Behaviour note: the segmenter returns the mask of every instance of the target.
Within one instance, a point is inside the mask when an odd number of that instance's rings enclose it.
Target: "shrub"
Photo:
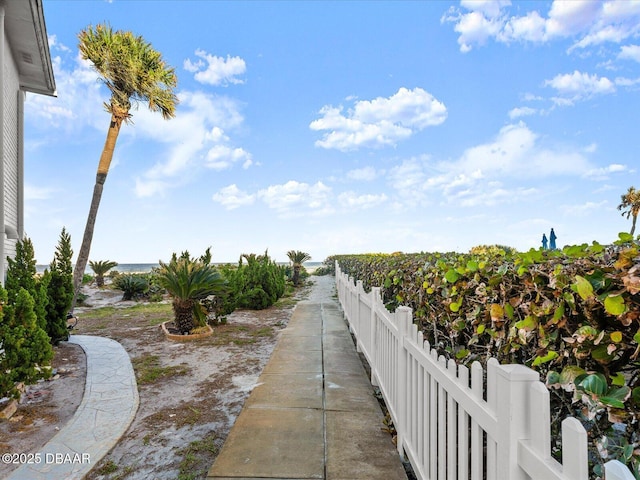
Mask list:
[[[94,272],[96,276],[96,286],[100,287],[104,286],[104,277],[107,272],[118,265],[118,263],[113,261],[105,260],[107,261],[89,261],[89,265]]]
[[[44,277],[49,277],[43,281],[47,282],[47,289],[48,303],[46,307],[47,327],[47,332],[53,344],[57,344],[59,341],[68,339],[67,320],[67,315],[71,307],[73,298],[73,267],[71,261],[73,253],[71,246],[71,238],[63,227],[53,260],[50,265],[50,269],[45,272]]]
[[[113,284],[116,288],[123,291],[123,295],[122,300],[126,301],[138,299],[145,295],[149,287],[149,283],[144,275],[136,274],[124,274],[116,277]]]
[[[46,306],[48,302],[48,298],[46,292],[47,280],[36,276],[36,263],[33,245],[30,239],[25,238],[16,243],[16,251],[15,258],[7,257],[8,266],[5,287],[7,291],[8,302],[12,304],[16,302],[20,289],[23,288],[28,292],[35,301],[34,310],[36,314],[38,326],[46,331]]]
[[[211,263],[211,256],[209,247],[199,259],[192,258],[186,250],[179,257],[174,253],[169,263],[159,262],[160,266],[157,271],[157,277],[159,284],[165,288],[172,297],[172,301],[176,326],[182,334],[187,334],[196,326],[205,326],[207,312],[201,303],[201,301],[212,295],[224,295],[226,291],[226,283],[222,276]]]
[[[640,473],[640,453],[633,446],[640,442],[638,426],[640,421],[640,279],[640,246],[629,234],[620,234],[620,240],[608,247],[599,244],[568,246],[561,251],[532,250],[522,253],[500,249],[485,249],[481,254],[427,253],[408,255],[359,255],[337,257],[342,271],[363,282],[365,287],[380,286],[385,304],[392,310],[402,304],[412,308],[414,317],[426,340],[444,356],[466,364],[476,360],[485,362],[488,356],[496,357],[499,362],[524,364],[540,372],[550,390],[554,415],[553,429],[557,432],[562,419],[569,415],[579,418],[590,433],[593,475],[598,475],[604,462],[616,457]],[[553,453],[561,453],[560,436],[554,434]]]
[[[15,389],[16,382],[34,383],[41,378],[49,378],[51,371],[48,367],[53,356],[53,351],[46,332],[38,326],[34,307],[35,303],[31,295],[24,288],[20,288],[13,304],[7,304],[7,292],[0,285],[0,304],[4,306],[0,311],[0,372],[0,397],[7,396],[17,397],[19,393]]]
[[[284,267],[277,265],[265,251],[265,255],[243,254],[240,258],[237,266],[226,265],[221,270],[229,285],[229,295],[222,310],[228,314],[236,308],[263,309],[272,305],[285,293],[285,278]]]

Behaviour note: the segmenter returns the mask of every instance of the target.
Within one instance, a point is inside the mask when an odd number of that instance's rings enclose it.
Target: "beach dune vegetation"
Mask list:
[[[175,252],[168,263],[160,261],[156,272],[159,285],[166,289],[172,299],[175,325],[182,335],[190,333],[196,327],[206,326],[207,312],[201,301],[213,295],[223,296],[227,293],[226,281],[218,270],[211,262],[210,248],[208,248],[202,256],[198,258],[191,257],[188,251],[183,252],[179,257]]]
[[[562,448],[559,431],[562,418],[569,416],[577,417],[593,435],[589,446],[593,478],[598,477],[606,461],[616,458],[630,467],[639,479],[640,471],[639,430],[640,408],[640,244],[630,233],[621,233],[612,245],[591,244],[567,245],[561,250],[532,249],[526,253],[504,248],[482,248],[476,254],[442,253],[348,255],[331,257],[330,261],[337,261],[342,272],[357,280],[361,280],[366,291],[375,286],[380,287],[383,301],[390,311],[401,305],[412,308],[413,319],[429,344],[445,357],[468,366],[475,361],[485,362],[492,357],[505,364],[523,364],[539,372],[549,389],[554,415],[552,423],[552,451],[560,455]],[[602,445],[617,446],[607,451]]]
[[[113,261],[106,260],[104,261],[89,261],[90,268],[92,269],[96,276],[95,278],[96,284],[99,288],[104,286],[104,277],[107,272],[118,265],[118,263]]]
[[[293,250],[287,251],[287,255],[291,263],[293,271],[292,280],[294,286],[297,287],[300,282],[300,276],[304,261],[305,262],[311,260],[312,256],[307,253],[302,251]]]

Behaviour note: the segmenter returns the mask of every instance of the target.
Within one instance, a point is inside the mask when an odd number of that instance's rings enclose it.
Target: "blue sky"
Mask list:
[[[145,37],[177,71],[179,104],[175,118],[167,122],[141,105],[132,112],[134,124],[122,128],[98,215],[90,259],[122,262],[156,262],[184,249],[198,255],[211,245],[215,262],[236,261],[241,253],[268,253],[283,262],[289,249],[304,250],[319,262],[330,254],[371,252],[466,251],[478,244],[503,244],[522,250],[539,247],[542,235],[555,228],[559,246],[589,242],[610,243],[631,226],[616,208],[628,186],[638,186],[640,81],[640,2],[627,0],[530,2],[488,1],[372,1],[260,1],[43,0],[58,93],[57,99],[28,94],[25,112],[26,233],[33,241],[39,263],[49,263],[63,225],[70,231],[75,252],[79,250],[99,158],[110,118],[101,105],[109,98],[89,66],[78,57],[77,33],[88,26],[104,22]]]

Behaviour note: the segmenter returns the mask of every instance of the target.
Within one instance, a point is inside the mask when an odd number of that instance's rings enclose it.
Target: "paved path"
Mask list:
[[[68,341],[80,345],[85,352],[87,365],[85,391],[82,401],[72,419],[40,451],[40,464],[23,465],[9,475],[8,480],[64,480],[81,479],[113,447],[128,428],[136,413],[139,402],[136,380],[128,354],[118,342],[107,338],[83,335],[72,335]]]
[[[383,416],[361,362],[356,352],[341,311],[333,296],[332,277],[316,277],[316,283],[308,301],[299,302],[256,386],[247,400],[208,476],[208,480],[275,479],[312,479],[407,480],[397,451],[389,434],[383,431]]]

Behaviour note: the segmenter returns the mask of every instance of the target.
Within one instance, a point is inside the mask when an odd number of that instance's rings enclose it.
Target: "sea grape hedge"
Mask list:
[[[471,254],[447,253],[340,255],[327,258],[327,266],[337,260],[342,271],[363,282],[365,289],[380,285],[384,302],[390,310],[405,304],[413,309],[414,319],[432,346],[448,357],[466,365],[477,359],[484,364],[490,355],[502,363],[520,363],[539,371],[551,391],[553,429],[557,431],[562,420],[569,415],[580,418],[587,429],[590,439],[592,478],[601,477],[603,463],[615,457],[627,464],[640,480],[640,253],[640,244],[627,234],[621,234],[614,245],[604,246],[597,243],[566,247],[562,250],[531,250],[523,254],[506,247],[475,248]],[[559,435],[554,435],[553,453],[560,455]]]

